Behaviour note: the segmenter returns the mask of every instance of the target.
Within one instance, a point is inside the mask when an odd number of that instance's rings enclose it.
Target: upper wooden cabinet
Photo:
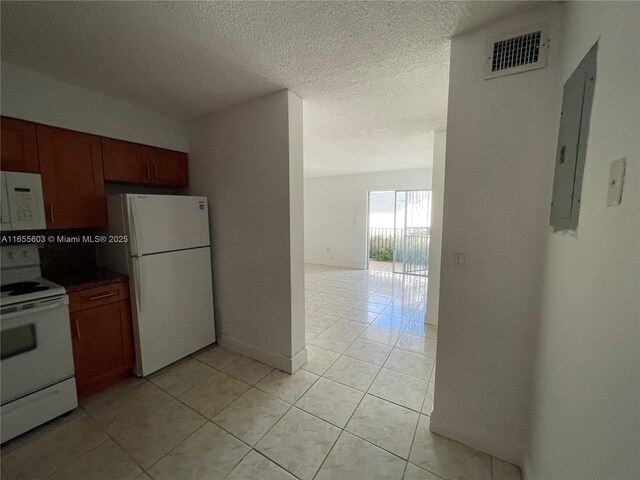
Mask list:
[[[67,130],[37,125],[36,129],[46,218],[48,228],[82,228],[105,227],[107,222],[101,147],[100,137]]]
[[[34,123],[3,117],[0,119],[1,129],[1,145],[0,170],[33,173],[39,173],[38,150],[36,136],[36,126]]]
[[[149,154],[149,147],[137,144],[106,138],[102,138],[102,147],[104,171],[104,178],[108,181],[132,183],[148,183],[150,179]]]
[[[88,228],[103,227],[107,225],[104,181],[179,188],[188,186],[188,161],[185,153],[87,134],[4,117],[0,117],[1,131],[1,170],[41,174],[47,228]]]
[[[180,152],[151,147],[150,150],[150,163],[152,171],[152,176],[151,183],[159,186],[188,187],[188,171],[187,154]]]
[[[107,181],[154,185],[170,187],[188,187],[188,175],[187,154],[155,147],[150,147],[129,142],[103,138],[102,142],[104,169],[104,177]]]

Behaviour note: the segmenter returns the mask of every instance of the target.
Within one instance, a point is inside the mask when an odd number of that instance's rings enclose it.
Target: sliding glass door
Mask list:
[[[396,191],[395,218],[394,273],[401,273],[428,276],[428,254],[430,231],[431,190],[411,190],[409,191]]]
[[[383,271],[424,276],[428,276],[428,255],[430,231],[431,203],[431,190],[405,190],[399,191],[369,192],[369,269]]]

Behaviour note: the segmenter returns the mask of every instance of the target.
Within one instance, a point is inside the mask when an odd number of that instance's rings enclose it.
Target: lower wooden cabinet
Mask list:
[[[78,395],[81,399],[105,389],[129,376],[134,362],[134,353],[129,299],[120,299],[126,288],[126,283],[111,286],[112,294],[107,286],[70,294],[71,327],[73,346],[75,373]]]

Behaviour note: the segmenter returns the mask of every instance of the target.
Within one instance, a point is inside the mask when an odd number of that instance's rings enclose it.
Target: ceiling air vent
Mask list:
[[[486,72],[485,79],[546,67],[548,40],[544,28],[530,29],[527,33],[515,36],[511,35],[492,38],[488,40]]]

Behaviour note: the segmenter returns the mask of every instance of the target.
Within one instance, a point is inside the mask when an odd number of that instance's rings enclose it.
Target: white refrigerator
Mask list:
[[[127,274],[129,279],[136,361],[134,372],[139,376],[146,376],[214,342],[215,334],[208,211],[207,197],[164,195],[121,194],[107,197],[108,220],[107,241],[98,245],[98,260],[101,267]]]

